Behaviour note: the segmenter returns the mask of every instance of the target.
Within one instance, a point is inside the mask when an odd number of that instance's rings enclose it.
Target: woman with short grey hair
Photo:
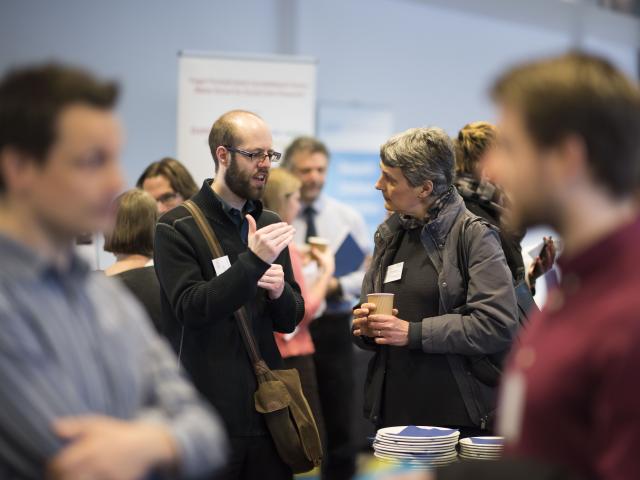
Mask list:
[[[488,432],[490,428],[501,362],[510,348],[518,325],[516,300],[511,277],[496,231],[488,224],[467,210],[462,199],[453,186],[454,150],[448,135],[441,128],[413,128],[393,137],[380,148],[381,175],[375,186],[384,196],[385,206],[392,214],[376,231],[373,260],[363,283],[361,306],[354,311],[354,335],[359,346],[375,351],[369,367],[365,390],[365,414],[379,427],[403,425],[429,425],[458,428],[465,436]],[[394,315],[375,314],[375,305],[366,301],[368,293],[394,293]]]
[[[455,163],[453,152],[453,145],[447,134],[441,128],[434,127],[430,128],[413,128],[392,137],[380,149],[381,162],[391,168],[399,168],[411,186],[418,187],[422,185],[427,181],[431,181],[433,185],[433,195],[438,196],[446,192],[453,183],[453,171]]]

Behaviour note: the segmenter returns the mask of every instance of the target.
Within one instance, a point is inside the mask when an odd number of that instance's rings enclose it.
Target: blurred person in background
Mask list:
[[[147,192],[156,200],[159,213],[163,214],[179,205],[186,200],[190,198],[198,191],[198,187],[191,175],[184,165],[174,158],[166,157],[159,161],[153,162],[147,167],[139,178],[136,184],[137,187]]]
[[[116,257],[117,261],[105,270],[106,275],[119,279],[140,302],[145,308],[158,332],[161,332],[161,315],[160,288],[153,264],[153,244],[155,228],[158,217],[156,202],[151,195],[139,189],[132,189],[120,195],[114,203],[116,214],[115,226],[105,236],[104,250],[113,253]]]
[[[10,71],[0,82],[0,317],[0,478],[102,479],[135,480],[163,473],[186,477],[205,475],[223,464],[227,443],[221,423],[187,380],[167,344],[152,329],[144,311],[125,288],[103,275],[96,275],[74,253],[75,238],[82,234],[103,231],[111,222],[113,200],[123,186],[119,159],[122,140],[121,126],[113,111],[118,87],[79,69],[50,64]]]
[[[574,51],[561,56],[522,64],[502,74],[491,89],[499,108],[500,154],[488,167],[510,195],[514,217],[522,229],[548,223],[562,236],[565,247],[559,262],[563,275],[560,286],[551,292],[545,308],[523,332],[517,349],[511,354],[503,380],[498,425],[511,459],[503,464],[479,466],[459,465],[437,478],[518,479],[563,478],[567,477],[537,475],[529,463],[520,467],[514,458],[555,465],[558,471],[572,471],[586,479],[617,480],[640,478],[640,459],[636,447],[640,442],[640,384],[636,381],[640,365],[640,294],[640,221],[636,196],[640,175],[640,91],[637,84],[603,58]]]
[[[285,151],[282,166],[300,179],[302,209],[293,223],[296,230],[296,243],[303,246],[310,237],[318,236],[328,240],[330,249],[336,256],[336,271],[340,273],[330,281],[326,297],[327,305],[322,315],[311,324],[310,329],[315,347],[314,357],[327,439],[322,471],[322,480],[341,480],[351,478],[355,472],[355,455],[356,447],[354,414],[354,370],[355,360],[350,331],[353,305],[359,298],[366,264],[370,255],[369,236],[363,216],[353,208],[323,193],[329,165],[329,151],[323,143],[313,137],[299,137],[293,141]],[[344,261],[340,262],[339,251],[346,243],[351,252],[359,250],[363,259],[354,269],[345,268]]]
[[[315,350],[309,327],[325,300],[327,291],[335,270],[335,262],[333,254],[328,248],[324,251],[312,246],[307,255],[302,255],[293,242],[289,248],[294,276],[301,289],[302,295],[305,301],[305,316],[292,334],[275,333],[275,338],[286,368],[294,368],[299,371],[302,385],[305,395],[310,404],[324,443],[325,442],[323,421],[313,354]],[[291,224],[300,211],[300,180],[288,171],[278,168],[270,172],[263,199],[265,207],[277,213],[283,221]]]
[[[496,154],[497,128],[488,122],[479,121],[465,125],[459,132],[454,142],[456,162],[455,184],[467,207],[471,212],[483,218],[500,229],[499,234],[504,253],[515,283],[526,282],[531,292],[535,293],[536,279],[552,268],[555,258],[555,244],[550,237],[543,238],[547,246],[529,266],[525,273],[521,244],[525,231],[516,231],[509,220],[509,208],[508,199],[502,189],[487,175],[487,165]]]
[[[454,157],[453,145],[444,131],[438,128],[414,128],[392,137],[380,148],[381,175],[375,186],[383,195],[386,209],[394,213],[376,230],[373,260],[363,283],[361,306],[354,311],[353,333],[359,346],[375,351],[366,381],[364,413],[378,428],[405,425],[426,425],[459,428],[462,436],[487,433],[492,421],[502,358],[509,351],[517,329],[516,300],[511,276],[495,229],[466,209],[463,200],[453,185]],[[375,314],[375,305],[367,302],[368,293],[393,293],[396,313],[392,315]],[[463,262],[458,253],[462,249],[466,258]]]

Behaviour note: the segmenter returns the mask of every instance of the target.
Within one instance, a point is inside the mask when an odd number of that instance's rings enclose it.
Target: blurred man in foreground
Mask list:
[[[99,81],[86,72],[54,65],[11,71],[0,83],[0,317],[0,478],[43,478],[45,474],[54,479],[146,479],[157,473],[192,477],[208,473],[222,464],[227,443],[220,423],[186,380],[169,348],[153,331],[140,305],[114,281],[94,273],[72,252],[75,238],[83,233],[102,231],[110,221],[112,200],[122,187],[119,159],[122,137],[119,124],[112,110],[118,93],[116,85]]]
[[[635,450],[640,441],[640,384],[636,380],[640,365],[640,294],[640,223],[634,198],[640,171],[640,92],[637,85],[603,59],[578,52],[519,66],[500,77],[492,92],[500,108],[501,155],[496,156],[491,169],[512,196],[514,213],[523,228],[547,223],[559,232],[566,245],[560,264],[563,275],[562,284],[552,292],[543,313],[536,317],[522,335],[519,348],[512,354],[503,382],[498,427],[506,440],[508,456],[512,458],[556,465],[554,472],[512,462],[485,466],[461,465],[437,478],[555,478],[561,468],[584,477],[611,480],[640,478],[640,457]]]

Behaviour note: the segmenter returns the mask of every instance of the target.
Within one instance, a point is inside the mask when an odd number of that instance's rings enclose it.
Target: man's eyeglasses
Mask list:
[[[250,152],[228,146],[224,146],[228,151],[240,154],[248,158],[255,163],[259,163],[267,159],[269,160],[271,164],[276,164],[280,161],[282,154],[278,152],[273,151],[263,152]]]

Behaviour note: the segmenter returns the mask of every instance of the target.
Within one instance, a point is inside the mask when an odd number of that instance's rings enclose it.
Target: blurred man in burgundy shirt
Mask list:
[[[533,461],[523,468],[511,460],[491,466],[464,466],[468,478],[490,478],[479,473],[492,469],[491,478],[566,478],[557,472],[570,471],[582,477],[611,480],[640,479],[640,237],[640,223],[634,198],[640,176],[640,94],[637,85],[601,58],[575,53],[520,66],[502,75],[493,87],[493,96],[500,108],[501,153],[491,167],[512,196],[514,216],[523,228],[547,223],[560,233],[566,246],[560,263],[563,275],[561,285],[550,293],[545,309],[522,333],[518,348],[512,355],[503,379],[498,430],[506,437],[508,457]],[[438,478],[461,478],[444,471]],[[556,470],[532,466],[542,464],[554,465]]]

